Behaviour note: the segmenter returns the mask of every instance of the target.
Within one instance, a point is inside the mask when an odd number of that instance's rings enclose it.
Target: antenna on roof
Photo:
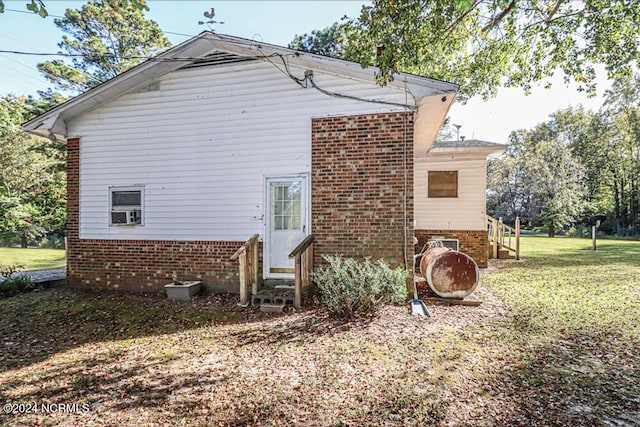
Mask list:
[[[224,24],[224,22],[220,21],[216,21],[213,19],[215,16],[215,8],[211,8],[211,12],[204,11],[203,16],[209,20],[205,21],[198,21],[199,26],[200,25],[209,24],[209,27],[212,32],[214,32],[213,24]]]
[[[457,136],[457,141],[460,141],[460,132],[459,132],[461,127],[463,126],[458,124],[454,124],[452,125],[456,128]]]

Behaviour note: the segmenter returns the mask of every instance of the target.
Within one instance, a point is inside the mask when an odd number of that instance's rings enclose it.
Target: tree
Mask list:
[[[533,130],[520,130],[512,132],[510,139],[511,144],[504,156],[488,163],[488,212],[494,216],[504,217],[507,222],[513,222],[516,216],[520,216],[524,223],[546,227],[550,237],[554,237],[556,231],[576,221],[581,215],[585,207],[585,168],[574,157],[567,141],[573,139],[577,125],[577,121],[567,120],[567,116],[573,114],[571,110],[556,112],[548,122],[539,124]]]
[[[63,227],[66,207],[64,190],[65,180],[63,151],[51,141],[26,134],[20,129],[20,124],[34,116],[42,107],[38,102],[31,98],[8,95],[0,99],[0,168],[3,172],[0,176],[0,233],[9,233],[20,236],[21,246],[26,247],[29,240],[39,236],[48,231],[61,231]]]
[[[347,59],[344,57],[349,55],[349,50],[346,45],[348,41],[348,33],[349,26],[345,23],[339,23],[337,22],[332,25],[321,30],[313,30],[310,34],[296,35],[291,43],[287,47],[294,49],[326,56]]]
[[[582,213],[584,206],[584,167],[572,157],[569,147],[562,142],[557,140],[542,140],[530,147],[524,160],[524,166],[528,187],[531,191],[531,202],[529,206],[532,216],[537,217],[537,222],[547,228],[549,237],[554,237],[556,231],[576,221]],[[523,137],[530,138],[531,134],[523,133]]]
[[[30,0],[30,2],[26,4],[26,8],[36,14],[37,14],[43,18],[47,18],[48,14],[44,0]],[[109,0],[115,6],[125,7],[130,4],[133,8],[140,9],[148,10],[149,9],[146,3],[146,0]],[[0,0],[0,13],[4,13],[4,1]]]
[[[516,217],[520,218],[523,224],[532,224],[533,218],[530,218],[528,209],[530,202],[529,192],[525,185],[525,173],[521,159],[521,147],[514,145],[510,145],[504,154],[498,158],[489,159],[487,166],[487,191],[486,195],[487,207],[487,213],[496,218],[503,218],[504,222],[514,225]]]
[[[605,102],[598,114],[594,115],[589,122],[583,126],[584,131],[583,136],[572,143],[571,148],[576,156],[587,169],[590,197],[597,207],[599,212],[607,214],[612,220],[615,232],[622,235],[626,234],[639,235],[638,224],[640,193],[640,76],[616,79],[610,90],[605,92]]]
[[[640,25],[640,17],[634,2],[623,0],[568,1],[562,0],[455,0],[415,1],[375,0],[371,6],[363,6],[360,17],[345,22],[347,41],[336,44],[342,50],[338,55],[359,62],[364,66],[377,65],[380,70],[378,77],[379,83],[387,83],[395,72],[402,71],[455,82],[462,84],[458,98],[463,99],[479,94],[486,98],[494,96],[500,86],[519,86],[528,91],[533,83],[547,79],[558,69],[564,72],[566,81],[573,79],[585,90],[594,91],[595,63],[605,64],[610,77],[629,75],[634,65],[640,66],[640,37],[637,29]],[[329,49],[336,41],[325,37],[334,34],[326,29],[300,47],[315,52]]]
[[[70,63],[60,60],[48,61],[37,65],[46,78],[55,84],[57,89],[79,93],[101,84],[170,46],[170,42],[163,34],[156,22],[145,18],[144,13],[139,9],[128,5],[120,7],[111,2],[102,2],[92,1],[82,6],[81,10],[67,9],[64,18],[54,20],[55,24],[66,34],[58,45],[68,54],[74,56]]]
[[[616,148],[616,162],[609,165],[613,172],[615,205],[618,233],[623,233],[625,229],[632,235],[638,235],[638,226],[640,198],[640,74],[632,77],[623,77],[615,80],[610,90],[605,92],[605,102],[601,112],[605,117],[609,130],[609,135]]]

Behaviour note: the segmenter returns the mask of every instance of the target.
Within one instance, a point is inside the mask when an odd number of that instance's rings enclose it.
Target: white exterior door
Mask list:
[[[306,175],[291,177],[271,177],[266,179],[266,203],[267,207],[264,264],[264,278],[293,278],[295,271],[294,259],[287,255],[309,234],[308,219],[308,181]]]

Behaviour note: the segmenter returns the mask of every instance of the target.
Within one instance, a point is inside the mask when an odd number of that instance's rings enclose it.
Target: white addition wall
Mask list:
[[[68,136],[80,138],[80,237],[87,239],[196,240],[244,241],[254,233],[263,233],[264,176],[310,173],[311,160],[311,118],[316,117],[396,111],[400,108],[327,96],[311,88],[302,88],[266,61],[252,61],[213,67],[200,67],[173,72],[160,79],[160,90],[125,95],[68,123]],[[144,185],[144,226],[109,227],[109,186]],[[404,91],[391,88],[381,88],[372,83],[313,71],[316,84],[324,89],[370,99],[381,99],[401,103],[405,101]],[[292,68],[292,72],[301,77],[305,70]]]
[[[427,155],[427,157],[416,158],[414,169],[414,213],[416,221],[415,229],[430,230],[484,230],[486,226],[486,161],[485,157],[457,155]],[[428,171],[458,171],[458,198],[427,198],[427,179]]]

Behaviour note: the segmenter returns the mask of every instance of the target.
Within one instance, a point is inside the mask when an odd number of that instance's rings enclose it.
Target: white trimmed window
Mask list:
[[[132,186],[130,187],[110,187],[109,195],[110,217],[110,226],[143,225],[143,212],[144,190],[143,186]]]

